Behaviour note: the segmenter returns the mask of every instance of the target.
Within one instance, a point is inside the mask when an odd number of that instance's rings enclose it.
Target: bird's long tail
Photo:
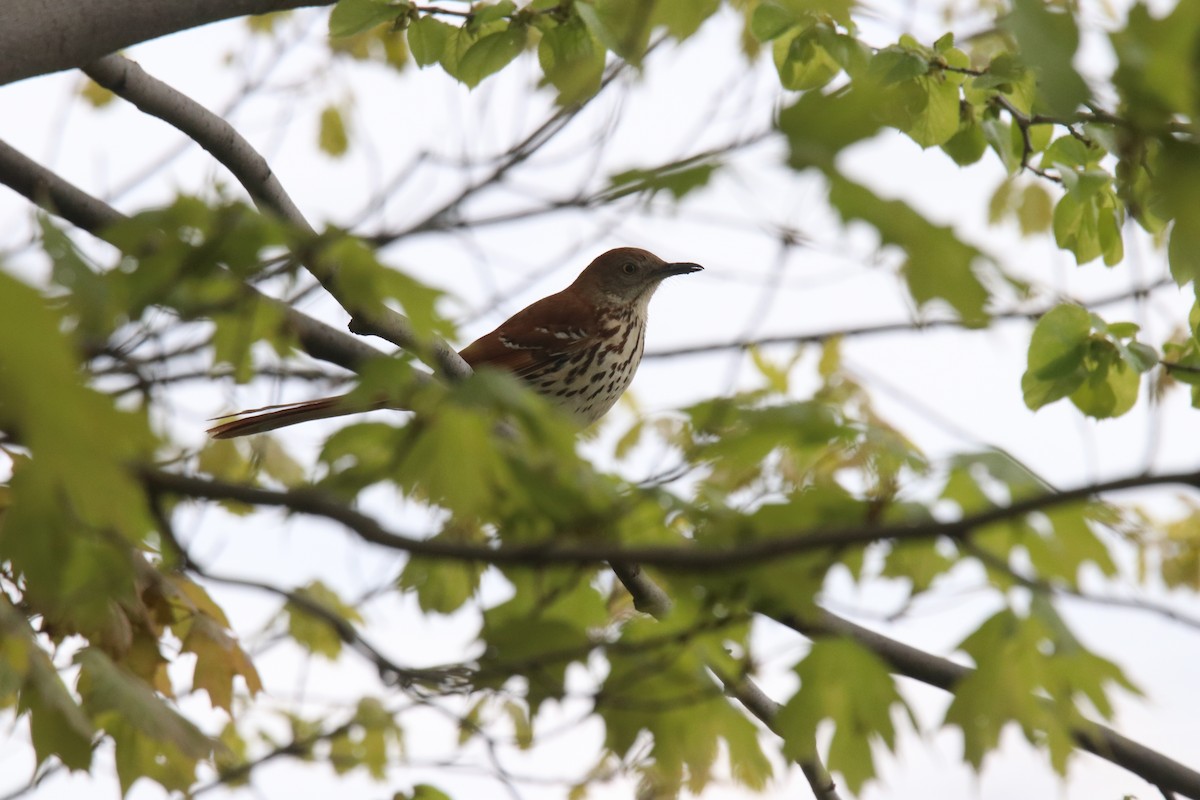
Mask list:
[[[363,412],[388,407],[386,401],[365,402],[361,400],[351,400],[349,394],[315,400],[270,406],[239,412],[239,418],[214,426],[206,431],[215,439],[226,439],[261,433],[304,422]]]

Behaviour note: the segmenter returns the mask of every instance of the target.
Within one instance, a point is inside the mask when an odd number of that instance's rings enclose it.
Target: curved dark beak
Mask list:
[[[705,268],[697,264],[688,262],[665,263],[661,269],[662,277],[692,273],[701,271]]]

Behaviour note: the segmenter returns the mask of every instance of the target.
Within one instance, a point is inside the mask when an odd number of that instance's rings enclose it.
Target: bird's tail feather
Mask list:
[[[365,402],[360,400],[351,400],[349,394],[315,400],[269,406],[239,412],[238,418],[217,425],[206,431],[215,439],[225,439],[261,433],[304,422],[329,418],[383,408],[388,404],[384,401]]]

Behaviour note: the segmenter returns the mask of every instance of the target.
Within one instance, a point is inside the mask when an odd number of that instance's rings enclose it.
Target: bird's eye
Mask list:
[[[632,275],[637,272],[638,266],[631,262],[626,262],[622,267],[623,272],[628,275]]]

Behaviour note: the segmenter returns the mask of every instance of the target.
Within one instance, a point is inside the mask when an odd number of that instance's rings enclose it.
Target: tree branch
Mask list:
[[[959,330],[988,330],[969,327],[958,319],[934,319],[901,321],[807,333],[787,334],[690,345],[644,353],[643,359],[701,355],[728,350],[739,350],[765,346],[788,344],[821,344],[834,339],[856,338],[901,333],[915,333],[944,328]],[[1172,278],[1164,277],[1153,282],[1086,302],[1067,299],[1058,302],[1075,302],[1089,310],[1145,297],[1158,290],[1176,284]],[[989,321],[1037,321],[1055,306],[1029,310],[1012,309],[993,313]],[[1169,369],[1175,365],[1163,364]]]
[[[822,611],[815,619],[806,619],[784,614],[771,614],[774,620],[810,638],[840,636],[851,638],[889,663],[895,672],[950,692],[963,679],[973,672],[971,668],[909,646],[826,611]],[[1078,746],[1141,777],[1162,790],[1177,792],[1191,798],[1200,798],[1200,773],[1103,725],[1084,720],[1072,728]]]
[[[59,216],[100,239],[105,239],[105,228],[128,218],[101,200],[81,190],[56,174],[38,164],[4,142],[0,140],[0,183],[8,186],[34,203]],[[387,355],[353,336],[348,335],[246,285],[245,290],[280,308],[304,351],[314,358],[338,365],[356,372],[365,361]]]
[[[189,97],[151,76],[133,62],[119,55],[109,55],[82,68],[96,82],[135,105],[140,110],[175,127],[202,147],[220,163],[230,170],[260,208],[274,213],[308,237],[316,237],[316,232],[279,182],[269,164],[233,126]],[[303,260],[308,270],[353,318],[349,328],[354,332],[376,334],[430,361],[440,372],[454,379],[471,375],[471,370],[454,349],[441,339],[419,336],[405,317],[381,305],[368,311],[351,302],[339,286],[337,265],[326,261],[317,250]]]
[[[485,546],[442,539],[424,539],[393,533],[368,516],[317,489],[274,490],[147,469],[142,469],[139,476],[152,490],[211,500],[232,500],[254,505],[283,508],[337,521],[367,542],[419,556],[478,563],[535,565],[594,565],[606,562],[626,565],[653,565],[661,569],[685,572],[711,572],[772,561],[817,550],[865,545],[879,541],[923,540],[943,536],[963,540],[976,529],[1054,507],[1091,498],[1102,493],[1165,485],[1180,485],[1200,488],[1200,472],[1190,472],[1135,476],[1082,486],[1069,490],[1050,492],[945,522],[932,521],[897,525],[873,525],[808,531],[742,543],[736,546],[704,547],[689,545],[633,546],[583,542]],[[653,608],[658,601],[647,595],[647,608]]]
[[[197,27],[221,20],[310,6],[332,5],[333,0],[210,0],[182,3],[177,0],[5,0],[0,35],[0,85],[40,75],[77,67],[109,53],[168,34]]]

